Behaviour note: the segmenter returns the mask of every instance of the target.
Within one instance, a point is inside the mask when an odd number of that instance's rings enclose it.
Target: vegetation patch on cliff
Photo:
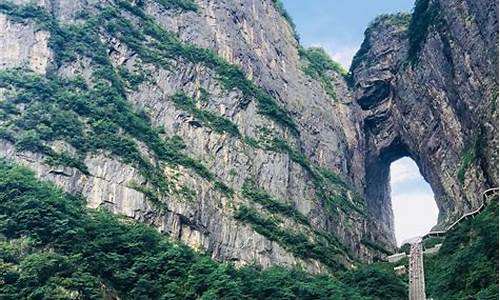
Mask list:
[[[122,72],[115,70],[107,53],[107,48],[100,40],[100,25],[105,24],[108,16],[117,12],[110,8],[104,9],[101,15],[90,17],[84,24],[62,26],[47,12],[39,7],[2,4],[0,10],[16,20],[32,19],[44,29],[51,33],[49,43],[55,54],[55,66],[84,57],[91,58],[93,71],[90,85],[81,76],[74,79],[61,78],[53,69],[45,78],[28,71],[16,69],[0,72],[0,86],[7,88],[14,88],[17,93],[0,107],[8,117],[1,125],[3,136],[15,143],[19,150],[39,152],[52,157],[48,162],[69,163],[85,172],[85,168],[80,164],[76,164],[67,157],[59,159],[43,141],[64,140],[78,151],[78,156],[82,157],[87,153],[94,153],[98,150],[105,150],[120,158],[126,163],[134,165],[152,188],[159,194],[165,194],[176,191],[158,167],[142,154],[136,141],[143,142],[154,155],[153,160],[159,164],[166,163],[172,166],[180,165],[190,169],[206,180],[213,182],[214,188],[227,195],[232,195],[231,189],[221,182],[200,162],[189,157],[178,147],[161,137],[160,130],[153,127],[146,112],[134,110],[126,99],[126,87]],[[201,111],[191,111],[196,113],[218,129],[232,127],[227,122]],[[27,109],[21,110],[15,109],[21,104],[26,105]]]
[[[444,238],[442,237],[433,237],[429,238],[426,238],[423,242],[423,247],[424,249],[428,249],[432,248],[438,244],[440,244],[443,242]]]
[[[180,109],[190,113],[197,119],[205,125],[212,129],[216,132],[221,133],[227,133],[234,136],[239,136],[239,131],[237,125],[230,120],[226,118],[217,115],[211,112],[205,110],[199,109],[196,105],[195,100],[186,95],[181,93],[178,93],[171,97],[171,99],[176,107]]]
[[[333,72],[337,73],[342,76],[347,75],[347,71],[338,63],[333,60],[323,49],[318,47],[304,48],[299,48],[299,54],[306,64],[304,68],[305,74],[319,81],[327,94],[335,101],[337,97],[333,84]]]
[[[364,33],[364,38],[362,43],[359,49],[354,56],[350,67],[349,74],[348,82],[352,84],[352,79],[351,77],[353,72],[362,62],[366,61],[367,55],[372,46],[370,39],[372,35],[376,29],[380,24],[386,24],[390,26],[394,26],[402,30],[407,30],[411,19],[411,15],[407,13],[398,13],[394,14],[384,14],[379,16],[372,21]]]
[[[439,19],[439,10],[437,1],[425,0],[416,0],[414,9],[408,29],[409,48],[408,53],[409,61],[413,64],[417,63],[419,55],[423,47],[428,34],[434,26],[438,25]]]
[[[84,174],[89,175],[89,171],[83,160],[85,159],[80,156],[76,155],[72,155],[66,151],[60,152],[54,152],[56,151],[50,153],[52,154],[44,161],[49,165],[54,166],[66,166],[80,170]]]
[[[153,0],[162,6],[163,8],[168,10],[173,9],[177,9],[183,11],[194,11],[196,12],[198,7],[197,7],[196,3],[192,0]],[[139,4],[144,2],[143,1],[145,0],[138,0]]]
[[[297,32],[295,23],[294,22],[292,18],[285,8],[283,2],[280,0],[272,0],[272,2],[275,8],[280,14],[288,23],[292,29],[293,33],[295,39],[299,42],[300,38]]]
[[[460,183],[464,184],[465,180],[465,176],[468,169],[476,162],[479,157],[480,149],[480,139],[479,137],[475,139],[473,143],[468,146],[464,149],[463,156],[457,171],[457,177]]]
[[[252,201],[261,205],[270,212],[280,214],[284,216],[292,219],[298,223],[309,226],[308,218],[302,214],[294,207],[292,205],[283,203],[277,200],[272,197],[265,191],[258,186],[253,178],[246,178],[241,189],[241,192],[244,197]]]
[[[312,276],[301,271],[276,267],[264,270],[251,266],[236,268],[230,263],[219,263],[182,245],[170,242],[155,229],[102,211],[86,209],[84,199],[65,194],[51,184],[39,182],[31,171],[0,160],[0,299],[100,299],[109,296],[127,299],[223,299],[231,300],[248,299],[302,299],[313,300],[318,299],[360,300],[407,299],[405,284],[386,267],[380,266],[361,267],[357,270],[338,273],[335,277],[327,275]]]
[[[285,228],[281,225],[279,220],[261,213],[254,209],[241,204],[236,213],[235,218],[240,221],[249,224],[254,230],[268,239],[276,242],[298,257],[304,259],[313,259],[318,261],[329,267],[334,271],[343,270],[347,267],[341,262],[345,261],[346,254],[345,250],[336,239],[328,235],[315,235],[314,238],[306,236],[303,232],[290,230],[289,228]]]

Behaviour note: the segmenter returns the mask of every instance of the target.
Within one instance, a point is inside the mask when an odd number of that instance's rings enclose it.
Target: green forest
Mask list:
[[[499,263],[498,234],[499,230],[498,207],[498,197],[478,216],[459,225],[446,235],[439,253],[435,256],[424,258],[424,265],[428,297],[438,300],[458,300],[473,299],[477,300],[498,299],[498,281]]]
[[[407,285],[392,272],[392,265],[376,264],[330,275],[311,275],[300,270],[274,267],[263,270],[255,266],[236,267],[230,263],[219,263],[202,253],[197,252],[186,246],[173,242],[149,226],[99,210],[85,208],[85,198],[65,193],[52,184],[39,181],[29,169],[0,160],[0,299],[100,299],[117,296],[121,299],[326,299],[406,299]]]

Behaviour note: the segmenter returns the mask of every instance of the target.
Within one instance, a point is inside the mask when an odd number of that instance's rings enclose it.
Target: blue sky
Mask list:
[[[413,9],[414,0],[308,0],[281,0],[295,23],[303,45],[307,47],[312,46],[319,46],[323,48],[337,61],[348,68],[353,56],[361,44],[364,36],[364,32],[369,23],[377,16],[384,13],[409,12]],[[416,164],[410,158],[402,158],[391,165],[391,193],[395,222],[396,238],[399,244],[406,239],[427,233],[437,223],[438,211],[432,191],[421,175]]]
[[[350,65],[352,57],[362,42],[364,31],[370,22],[377,16],[384,13],[391,13],[403,11],[409,12],[413,9],[414,0],[313,0],[307,1],[303,0],[281,0],[297,26],[297,30],[301,38],[301,43],[305,46],[320,46],[327,50],[334,59],[346,67]]]

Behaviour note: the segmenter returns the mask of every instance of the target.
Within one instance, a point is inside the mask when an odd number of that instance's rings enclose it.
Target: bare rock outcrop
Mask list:
[[[498,185],[498,72],[498,28],[497,3],[490,1],[432,1],[418,1],[412,20],[403,15],[381,17],[367,30],[365,42],[351,70],[354,84],[354,94],[364,113],[365,153],[367,183],[366,190],[367,201],[373,213],[387,225],[386,232],[393,233],[389,183],[389,164],[402,156],[408,156],[416,161],[424,177],[432,187],[440,213],[438,227],[454,221],[457,217],[481,204],[481,191]]]

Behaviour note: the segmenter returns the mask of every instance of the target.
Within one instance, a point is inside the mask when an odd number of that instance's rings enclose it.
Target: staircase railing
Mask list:
[[[482,202],[480,206],[474,210],[466,213],[463,215],[444,230],[440,230],[432,231],[423,236],[422,235],[422,240],[432,237],[438,237],[443,235],[447,232],[453,229],[456,225],[460,223],[464,220],[479,213],[486,207],[488,198],[493,195],[499,193],[499,189],[500,188],[496,187],[494,188],[490,188],[486,190],[482,193]]]

